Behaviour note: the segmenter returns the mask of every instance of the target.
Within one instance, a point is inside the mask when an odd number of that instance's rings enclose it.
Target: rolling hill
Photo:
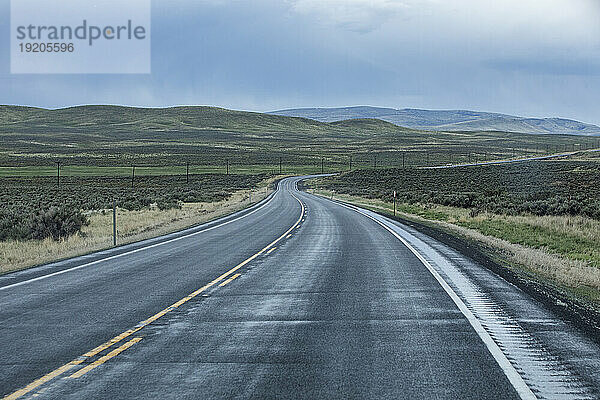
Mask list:
[[[468,161],[471,154],[501,158],[518,154],[537,154],[586,148],[598,145],[595,137],[556,135],[533,135],[518,133],[487,131],[427,131],[404,127],[376,118],[353,118],[330,122],[323,122],[301,117],[292,117],[200,106],[161,108],[141,108],[105,105],[91,105],[52,110],[15,106],[0,106],[0,165],[5,167],[54,165],[59,159],[63,164],[86,166],[158,165],[179,165],[188,161],[198,165],[222,165],[228,158],[239,165],[276,165],[281,156],[305,166],[320,157],[328,157],[329,161],[345,166],[351,153],[355,162],[371,166],[377,152],[377,165],[402,165],[407,155],[413,163],[436,158]]]
[[[537,134],[600,135],[600,127],[572,120],[560,118],[528,118],[496,113],[492,113],[461,110],[436,110],[400,109],[359,106],[357,107],[329,108],[306,108],[282,110],[271,112],[272,115],[290,116],[307,118],[323,122],[331,122],[352,119],[374,118],[383,120],[400,126],[417,129],[444,131],[495,131]]]

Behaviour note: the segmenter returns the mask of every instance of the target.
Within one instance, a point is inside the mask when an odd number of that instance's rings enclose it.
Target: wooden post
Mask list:
[[[396,216],[396,195],[397,195],[396,191],[394,191],[393,196],[393,204],[394,216]]]
[[[186,165],[186,183],[189,183],[189,162],[187,162]]]
[[[403,152],[402,155],[402,167],[404,170],[405,166],[405,152]]]
[[[226,163],[226,174],[228,177],[229,173],[229,161],[227,158]]]
[[[350,155],[349,158],[349,171],[352,171],[352,155]]]
[[[282,172],[282,157],[279,157],[279,173],[281,176]]]
[[[132,180],[131,184],[133,190],[134,187],[135,173],[135,165],[133,165],[132,168]]]
[[[57,166],[57,187],[60,187],[60,161],[56,162]]]
[[[324,172],[324,159],[322,156],[321,161],[321,174],[325,173]]]

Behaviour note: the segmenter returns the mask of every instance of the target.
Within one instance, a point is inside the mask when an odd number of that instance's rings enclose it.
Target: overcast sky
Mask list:
[[[558,116],[600,124],[600,0],[237,0],[168,0],[152,2],[152,73],[148,75],[11,75],[9,55],[9,0],[0,0],[0,28],[5,39],[0,42],[0,103],[56,107],[80,104],[110,103],[142,106],[197,105],[215,105],[236,109],[263,111],[295,107],[369,105],[399,108],[466,109],[501,112],[527,116]]]

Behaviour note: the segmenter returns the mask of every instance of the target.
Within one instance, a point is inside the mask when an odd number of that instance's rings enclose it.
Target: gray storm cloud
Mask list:
[[[178,104],[208,104],[261,111],[304,106],[336,106],[364,104],[397,107],[442,108],[465,108],[533,116],[561,116],[600,124],[596,106],[600,99],[600,1],[596,0],[319,0],[260,0],[251,2],[214,0],[153,1],[152,36],[152,76],[67,75],[63,76],[16,76],[8,74],[8,63],[0,64],[0,102],[54,107],[73,104],[106,103],[159,106]],[[0,26],[9,27],[8,1],[0,0]],[[9,54],[6,42],[0,42],[0,51]]]

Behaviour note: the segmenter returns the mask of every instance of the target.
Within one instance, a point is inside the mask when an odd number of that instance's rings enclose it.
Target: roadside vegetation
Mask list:
[[[407,170],[357,171],[337,176],[313,180],[310,185],[318,192],[389,214],[393,213],[392,193],[395,189],[398,194],[397,212],[402,216],[422,223],[433,224],[447,231],[480,243],[507,267],[565,291],[578,298],[600,305],[600,164],[564,161],[545,161],[523,164],[438,170]]]
[[[143,177],[136,181],[132,190],[130,179],[116,178],[66,178],[58,188],[54,179],[42,177],[32,178],[0,178],[0,184],[4,189],[0,196],[3,206],[0,210],[0,273],[6,272],[98,250],[112,246],[112,208],[114,199],[117,206],[118,244],[124,244],[164,234],[207,221],[241,209],[266,197],[275,178],[264,175],[192,175],[189,184],[184,180],[165,177]]]
[[[439,169],[387,169],[366,171],[360,170],[325,179],[318,180],[314,183],[336,192],[389,201],[393,192],[397,192],[399,203],[414,204],[434,204],[469,209],[473,215],[483,212],[511,215],[579,215],[600,220],[600,163],[561,160],[559,161],[538,161],[508,164]]]
[[[253,187],[265,179],[267,175],[231,175],[207,174],[205,175],[192,175],[187,184],[185,177],[143,176],[135,178],[132,188],[132,180],[128,178],[98,177],[63,177],[58,185],[56,179],[48,177],[0,177],[0,186],[4,189],[0,193],[0,202],[3,206],[0,210],[0,241],[12,239],[19,240],[52,238],[56,240],[67,237],[81,229],[86,223],[84,212],[113,208],[113,200],[117,206],[125,210],[134,211],[153,207],[160,210],[179,209],[183,203],[206,203],[222,201],[236,191]]]

